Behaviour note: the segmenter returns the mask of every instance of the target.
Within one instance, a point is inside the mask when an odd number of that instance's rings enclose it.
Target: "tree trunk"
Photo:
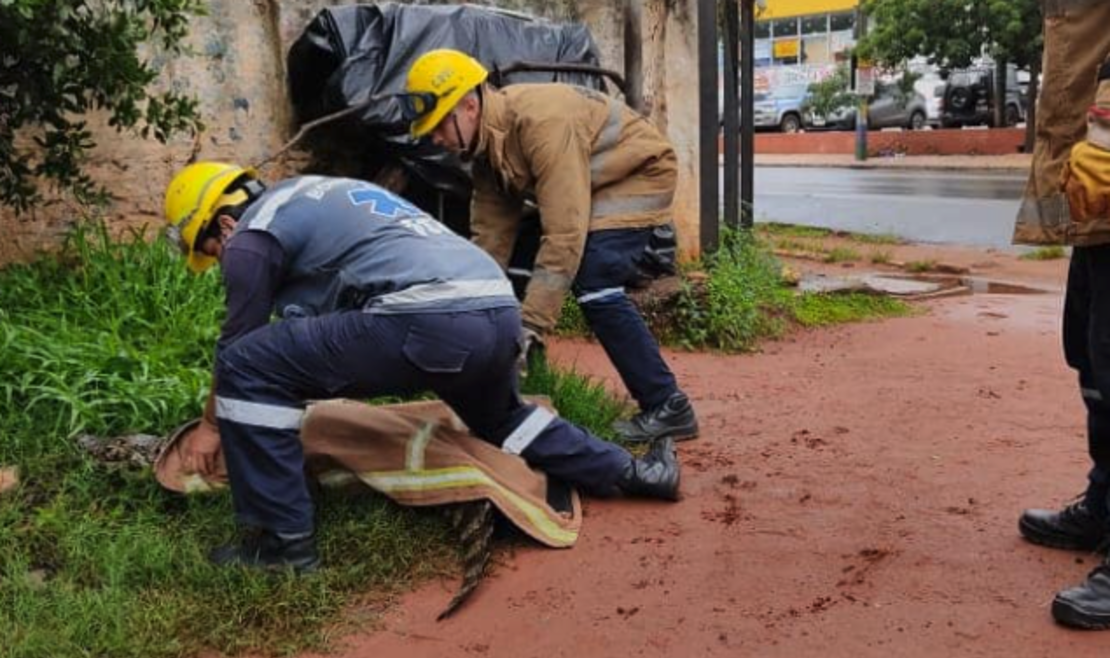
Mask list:
[[[1040,91],[1039,86],[1039,80],[1042,63],[1039,58],[1033,61],[1030,67],[1030,79],[1027,104],[1026,121],[1027,122],[1024,150],[1027,153],[1033,153],[1035,148],[1036,132],[1036,121],[1039,95]]]

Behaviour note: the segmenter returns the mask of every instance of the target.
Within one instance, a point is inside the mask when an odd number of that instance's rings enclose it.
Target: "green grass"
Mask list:
[[[702,267],[710,275],[704,286],[695,286],[687,282],[677,300],[667,326],[656,327],[664,342],[690,349],[711,348],[740,352],[752,350],[762,339],[780,336],[785,330],[793,292],[782,284],[780,263],[750,232],[725,232],[718,251],[707,259]]]
[[[843,237],[860,244],[873,245],[895,245],[904,244],[903,240],[894,234],[873,234],[845,232],[822,228],[772,222],[756,224],[755,230],[758,235],[774,238],[810,238]],[[781,241],[775,240],[783,249]]]
[[[787,251],[809,253],[820,253],[824,252],[824,247],[820,244],[799,239],[787,238],[773,238],[771,242],[775,248]]]
[[[1023,260],[1036,261],[1056,260],[1066,258],[1068,254],[1064,246],[1047,246],[1041,247],[1021,255],[1019,258]]]
[[[875,250],[870,253],[868,258],[871,264],[882,265],[889,264],[892,260],[892,255],[890,251],[886,250]]]
[[[742,352],[754,350],[763,340],[779,338],[792,326],[812,327],[843,322],[904,315],[911,309],[902,301],[851,295],[796,295],[783,279],[781,264],[754,235],[741,231],[725,233],[721,248],[700,266],[709,276],[706,284],[696,286],[687,282],[665,324],[656,323],[653,327],[665,343],[692,349],[718,349],[730,352]]]
[[[833,234],[832,230],[821,228],[770,222],[758,224],[755,229],[759,234],[771,236],[801,238],[816,238],[827,237]]]
[[[848,294],[811,294],[798,297],[793,308],[794,319],[803,327],[815,327],[863,321],[877,318],[900,317],[912,314],[912,307],[900,300],[884,296],[860,293]]]
[[[178,256],[160,243],[147,244],[138,235],[113,243],[102,228],[78,229],[62,255],[0,271],[0,465],[19,466],[23,484],[0,498],[0,653],[3,658],[50,658],[74,656],[170,657],[195,655],[202,651],[287,653],[324,644],[343,624],[343,609],[356,601],[383,597],[430,575],[456,569],[454,554],[446,539],[446,525],[437,514],[401,508],[374,494],[355,496],[324,492],[319,509],[320,542],[326,568],[313,576],[298,578],[216,569],[204,558],[209,547],[234,535],[232,512],[228,494],[182,498],[164,493],[148,473],[106,470],[85,459],[69,437],[84,431],[107,436],[130,432],[163,433],[199,413],[209,383],[212,353],[223,309],[217,273],[191,277]],[[526,383],[528,392],[550,394],[565,417],[604,433],[622,408],[599,387],[576,376],[540,368]]]
[[[851,233],[847,235],[852,241],[863,244],[872,245],[899,245],[905,243],[902,239],[895,235],[891,234],[877,234]]]
[[[908,262],[905,268],[908,272],[915,273],[927,273],[932,271],[937,267],[937,263],[935,260],[927,259]]]
[[[823,258],[823,262],[832,264],[858,261],[862,258],[858,252],[848,247],[834,247],[826,252]]]
[[[560,317],[555,330],[556,335],[563,336],[587,336],[592,333],[578,303],[572,295],[568,295],[564,301]]]

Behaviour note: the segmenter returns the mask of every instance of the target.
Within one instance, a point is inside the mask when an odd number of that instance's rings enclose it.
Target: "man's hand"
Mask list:
[[[529,364],[533,354],[540,358],[542,358],[545,347],[542,335],[537,330],[524,324],[521,335],[519,345],[519,351],[517,359],[517,367],[520,379],[527,378]]]
[[[220,451],[220,437],[217,427],[202,419],[199,425],[186,436],[182,448],[182,455],[185,471],[198,474],[203,477],[214,475],[216,471],[217,458]]]

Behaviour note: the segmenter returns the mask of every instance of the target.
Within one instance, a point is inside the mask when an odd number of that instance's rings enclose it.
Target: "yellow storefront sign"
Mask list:
[[[779,59],[798,57],[800,50],[800,39],[781,39],[774,42],[774,58]]]
[[[855,10],[860,3],[859,0],[767,0],[767,9],[759,14],[757,18],[761,20],[802,16],[817,14],[842,12]]]

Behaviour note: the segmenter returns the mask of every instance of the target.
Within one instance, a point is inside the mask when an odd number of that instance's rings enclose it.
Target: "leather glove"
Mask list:
[[[1083,222],[1099,218],[1110,218],[1110,150],[1099,140],[1091,138],[1100,134],[1103,123],[1110,122],[1110,111],[1096,106],[1089,112],[1089,139],[1075,145],[1062,173],[1062,185],[1069,202],[1070,209],[1073,220]]]
[[[526,378],[528,374],[529,366],[533,358],[537,358],[541,359],[545,358],[544,352],[545,348],[543,337],[539,331],[528,325],[524,325],[521,334],[519,341],[519,350],[516,364],[520,379]]]

